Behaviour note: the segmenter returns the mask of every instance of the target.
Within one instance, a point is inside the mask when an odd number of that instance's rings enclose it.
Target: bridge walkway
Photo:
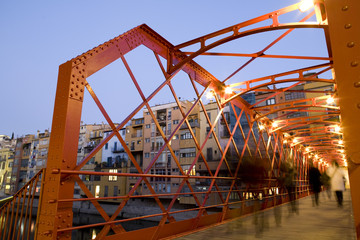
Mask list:
[[[310,195],[297,201],[297,212],[292,212],[290,208],[290,204],[286,204],[251,215],[233,220],[226,223],[187,235],[176,238],[178,240],[194,240],[198,239],[215,240],[219,239],[223,240],[238,239],[246,240],[253,239],[266,239],[309,240],[336,240],[340,239],[345,240],[352,240],[356,239],[352,209],[350,190],[344,191],[344,206],[341,208],[337,207],[336,201],[333,195],[329,200],[325,192],[321,193],[319,206],[315,208],[312,204],[312,199]]]

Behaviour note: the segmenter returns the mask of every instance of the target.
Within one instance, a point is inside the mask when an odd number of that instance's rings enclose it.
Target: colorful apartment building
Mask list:
[[[10,194],[14,194],[24,186],[26,182],[28,165],[30,157],[31,147],[32,140],[36,137],[34,135],[29,134],[23,137],[17,138],[15,148],[15,154],[12,169],[10,187]]]
[[[179,126],[183,118],[183,113],[186,114],[192,106],[192,102],[186,101],[180,101],[180,107],[175,102],[171,103],[153,106],[151,110],[154,115],[155,119],[152,118],[152,115],[147,108],[143,111],[144,123],[144,127],[143,132],[144,136],[143,151],[143,170],[151,165],[150,174],[165,175],[179,175],[179,163],[185,172],[194,158],[197,152],[196,146],[189,128],[184,125]],[[181,180],[178,178],[154,177],[149,179],[151,185],[155,192],[164,194],[175,192],[178,188]],[[197,139],[200,134],[198,123],[199,119],[198,112],[198,105],[192,111],[188,118],[191,129]],[[135,191],[143,191],[143,194],[150,193],[148,187],[144,184]],[[165,139],[171,147],[171,150],[165,146]],[[190,173],[195,174],[196,168]],[[168,198],[168,196],[163,197]]]
[[[10,194],[10,186],[12,169],[14,157],[15,151],[14,153],[14,148],[1,148],[0,151],[0,196],[4,196]]]

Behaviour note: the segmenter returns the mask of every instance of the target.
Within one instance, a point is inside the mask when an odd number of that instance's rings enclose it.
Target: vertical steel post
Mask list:
[[[57,228],[64,228],[72,226],[73,216],[72,207],[72,203],[57,202],[59,199],[68,198],[73,198],[74,190],[74,180],[71,178],[61,179],[60,170],[71,170],[76,167],[78,139],[79,135],[85,76],[85,65],[77,66],[73,61],[69,61],[59,66],[59,72],[52,126],[46,172],[44,179],[43,192],[42,200],[39,204],[40,210],[40,215],[38,218],[36,239],[71,239],[71,233],[64,232],[58,235]]]
[[[360,125],[357,123],[360,116],[360,57],[360,26],[359,22],[360,4],[359,0],[345,0],[341,1],[333,0],[325,0],[326,14],[329,27],[330,39],[334,62],[334,67],[338,91],[339,103],[341,107],[341,116],[342,128],[346,150],[346,156],[348,160],[351,192],[355,225],[357,233],[357,237],[360,238],[360,189],[358,185],[360,178],[360,156],[359,147]]]

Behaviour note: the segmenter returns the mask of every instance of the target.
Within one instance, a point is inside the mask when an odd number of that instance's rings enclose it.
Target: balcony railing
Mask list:
[[[143,136],[142,132],[141,134],[133,133],[135,134],[131,134],[132,139],[133,138],[142,137]]]
[[[160,163],[156,162],[155,165],[155,167],[165,167],[166,165],[166,163],[164,162],[158,162]]]
[[[90,134],[90,139],[92,140],[97,139],[101,138],[99,139],[103,138],[103,134],[99,134],[93,135],[95,134]]]
[[[200,126],[201,125],[197,122],[190,122],[191,129],[192,128],[196,128],[194,127],[199,128]],[[186,123],[185,123],[179,128],[182,129],[187,129],[188,127]]]
[[[124,152],[124,148],[122,147],[117,146],[117,147],[110,148],[112,149],[110,150],[114,153],[119,153]]]

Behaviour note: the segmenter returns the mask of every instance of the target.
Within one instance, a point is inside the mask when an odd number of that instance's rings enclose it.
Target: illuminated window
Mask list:
[[[109,176],[109,181],[117,181],[117,176]],[[111,169],[110,168],[109,173],[118,173],[117,169]]]
[[[266,105],[271,105],[275,104],[275,98],[271,98],[266,100]]]
[[[100,190],[100,185],[96,185],[95,190],[95,198],[99,198]]]
[[[183,165],[182,167],[185,174],[188,174],[188,172],[190,168],[191,165]],[[189,175],[191,176],[195,176],[196,175],[196,171],[194,166],[191,170]]]

